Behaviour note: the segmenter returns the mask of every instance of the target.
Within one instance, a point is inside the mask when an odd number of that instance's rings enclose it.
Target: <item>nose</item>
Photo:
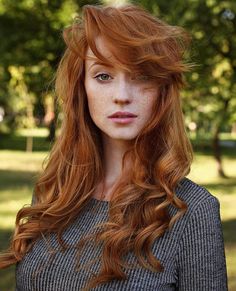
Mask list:
[[[115,89],[115,91],[113,97],[113,102],[117,104],[128,104],[132,102],[132,92],[131,87],[129,83],[124,77],[123,79],[119,80]]]

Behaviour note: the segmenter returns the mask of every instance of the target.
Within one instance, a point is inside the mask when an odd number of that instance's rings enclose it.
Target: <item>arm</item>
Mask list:
[[[220,206],[218,200],[213,197],[207,198],[207,200],[200,204],[191,216],[184,231],[183,237],[181,239],[177,254],[177,264],[179,280],[178,290],[183,291],[227,291],[227,276],[222,228],[220,217]]]

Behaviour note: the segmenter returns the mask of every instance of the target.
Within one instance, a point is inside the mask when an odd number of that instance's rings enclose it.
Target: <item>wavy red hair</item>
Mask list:
[[[50,153],[46,166],[36,182],[34,192],[34,202],[31,206],[23,207],[17,214],[15,231],[9,249],[0,255],[0,269],[19,262],[30,249],[38,238],[55,231],[62,249],[68,248],[62,238],[62,233],[75,219],[88,202],[97,186],[104,178],[102,157],[103,153],[101,137],[89,114],[84,84],[84,63],[88,46],[102,62],[110,63],[96,48],[95,39],[98,34],[105,39],[116,60],[116,64],[126,70],[145,73],[155,78],[160,90],[151,118],[135,139],[133,146],[124,155],[123,164],[128,155],[132,163],[132,170],[122,176],[112,195],[109,206],[109,220],[98,227],[99,231],[94,234],[95,243],[103,242],[100,273],[88,283],[88,289],[115,278],[120,279],[127,278],[121,267],[128,267],[121,257],[130,251],[134,251],[140,265],[153,271],[162,271],[163,267],[156,257],[152,254],[151,249],[155,239],[163,235],[187,209],[187,205],[177,197],[175,191],[178,184],[189,172],[192,159],[192,148],[185,131],[180,99],[180,90],[184,86],[183,75],[190,67],[184,60],[184,55],[189,44],[190,37],[182,28],[169,25],[154,17],[142,8],[134,5],[125,5],[118,7],[85,5],[83,9],[82,17],[77,19],[74,24],[64,30],[63,35],[67,48],[58,68],[55,85],[58,101],[62,108],[64,116],[60,134],[57,138]],[[168,212],[168,208],[172,204],[178,210],[172,218]],[[89,237],[85,237],[77,246],[79,251]],[[142,254],[143,250],[148,260],[148,264]]]

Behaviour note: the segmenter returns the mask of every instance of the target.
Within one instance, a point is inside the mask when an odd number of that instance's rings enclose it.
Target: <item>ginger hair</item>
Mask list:
[[[190,69],[190,65],[184,59],[190,40],[188,33],[182,28],[170,25],[153,16],[141,7],[136,5],[127,4],[119,7],[84,5],[81,14],[71,26],[64,29],[63,34],[66,45],[66,49],[56,72],[55,92],[63,113],[63,120],[60,133],[54,143],[43,171],[39,175],[34,188],[34,203],[19,210],[16,217],[16,226],[8,250],[0,255],[0,268],[5,268],[20,261],[39,238],[44,238],[51,233],[56,233],[60,245],[64,250],[69,247],[62,239],[63,232],[76,218],[89,201],[98,183],[104,179],[101,135],[90,117],[84,85],[84,64],[88,47],[92,49],[97,58],[109,65],[109,61],[96,49],[95,39],[98,34],[106,40],[118,66],[131,72],[141,72],[155,78],[160,91],[149,121],[136,137],[131,148],[124,154],[122,166],[128,156],[132,163],[132,169],[123,175],[113,192],[109,204],[109,220],[102,224],[94,227],[98,229],[92,236],[95,243],[102,243],[101,268],[98,274],[90,280],[85,290],[115,279],[124,280],[128,277],[122,269],[129,265],[121,258],[130,251],[134,252],[140,265],[155,272],[163,272],[163,267],[159,260],[152,254],[151,249],[155,240],[160,237],[185,213],[187,206],[185,202],[178,198],[175,191],[178,184],[189,172],[192,159],[192,148],[185,130],[180,98],[180,91],[185,86],[184,73]],[[85,237],[77,244],[78,254],[89,237]],[[171,205],[177,209],[176,215],[170,217],[168,210]],[[146,263],[143,253],[148,257]]]

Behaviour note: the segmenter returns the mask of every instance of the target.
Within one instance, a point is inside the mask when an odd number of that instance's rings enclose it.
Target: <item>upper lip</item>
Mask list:
[[[126,111],[118,111],[108,116],[109,118],[114,117],[136,117],[138,116],[130,112]]]

